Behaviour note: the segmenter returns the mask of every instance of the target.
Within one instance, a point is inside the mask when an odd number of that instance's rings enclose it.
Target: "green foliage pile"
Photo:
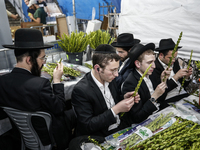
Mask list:
[[[174,115],[173,112],[168,113],[167,115],[161,114],[154,120],[149,124],[145,126],[145,127],[150,129],[153,133],[154,132],[159,129],[169,121],[170,121],[172,116]],[[126,150],[127,150],[139,141],[143,139],[138,135],[135,133],[133,133],[124,140],[122,141],[121,145],[125,145],[126,146]]]
[[[58,38],[61,40],[59,41],[58,42],[59,45],[64,51],[72,53],[79,52],[83,52],[86,48],[89,43],[89,36],[85,33],[81,31],[81,32],[77,33],[79,32],[72,32],[70,36],[64,33],[62,36],[62,38],[58,36]]]
[[[63,74],[65,75],[69,75],[75,77],[77,77],[81,75],[80,72],[69,67],[64,66],[63,69]],[[53,72],[55,68],[57,65],[56,63],[47,63],[45,68],[45,65],[42,70],[42,71],[46,72],[52,77],[51,82],[53,78]]]
[[[94,68],[93,67],[93,66],[87,63],[84,63],[84,65],[90,69]]]
[[[103,31],[99,29],[100,30],[93,31],[95,32],[90,32],[89,37],[90,37],[89,40],[90,41],[89,44],[91,48],[96,49],[98,45],[99,46],[101,44],[110,44],[114,42],[115,38],[111,38],[111,37],[108,31]]]
[[[191,121],[177,117],[177,121],[170,127],[167,129],[156,134],[150,138],[149,138],[130,148],[130,150],[138,149],[141,150],[150,149],[161,150],[195,150],[200,149],[200,125]]]

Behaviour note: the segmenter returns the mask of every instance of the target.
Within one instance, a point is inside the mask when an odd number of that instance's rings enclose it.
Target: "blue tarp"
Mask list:
[[[96,10],[95,19],[99,19],[102,20],[103,18],[104,17],[99,18],[99,3],[101,7],[102,6],[110,5],[111,3],[115,5],[119,10],[120,8],[120,6],[121,0],[75,0],[75,4],[76,18],[81,19],[91,20],[92,18],[92,12],[93,6]],[[59,5],[63,12],[66,16],[73,16],[73,7],[72,0],[57,0]],[[107,8],[101,8],[100,10],[100,14],[108,14],[106,13],[108,12]],[[104,10],[104,13],[103,12]]]
[[[115,5],[117,9],[117,13],[121,12],[120,11],[121,0],[75,0],[75,4],[76,18],[81,19],[91,20],[92,18],[92,12],[93,6],[96,10],[95,19],[98,19],[103,20],[103,17],[99,18],[99,3],[101,7],[102,6],[110,5],[112,1],[112,5]],[[57,0],[58,3],[60,8],[62,9],[63,13],[67,16],[73,16],[73,7],[72,0]],[[22,6],[24,13],[27,18],[29,18],[28,15],[27,10],[28,8],[24,2],[24,0],[22,2]],[[107,8],[101,8],[100,10],[100,14],[105,14],[109,13],[108,12]],[[104,13],[103,12],[104,10]]]
[[[112,4],[116,7],[116,12],[119,13],[121,12],[121,0],[111,0]]]
[[[22,2],[22,9],[24,14],[27,19],[29,19],[29,20],[24,19],[26,20],[24,20],[25,22],[30,21],[30,19],[28,15],[27,10],[28,8],[24,1],[24,0]]]

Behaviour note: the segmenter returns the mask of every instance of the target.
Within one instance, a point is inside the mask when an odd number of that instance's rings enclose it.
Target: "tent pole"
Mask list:
[[[76,18],[75,5],[75,0],[72,0],[73,6],[73,13],[75,26],[75,31],[76,29]]]

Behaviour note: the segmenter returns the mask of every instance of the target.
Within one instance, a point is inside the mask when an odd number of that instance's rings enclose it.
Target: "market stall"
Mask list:
[[[199,97],[191,96],[188,97],[179,101],[180,102],[173,103],[168,107],[150,116],[144,121],[138,124],[134,124],[130,127],[117,132],[106,137],[104,143],[99,143],[94,139],[89,138],[91,143],[94,143],[93,149],[97,147],[106,150],[118,150],[151,149],[178,149],[176,150],[185,149],[190,149],[192,150],[200,148],[199,140],[200,128],[200,107],[194,103],[194,99],[197,103],[199,101]]]

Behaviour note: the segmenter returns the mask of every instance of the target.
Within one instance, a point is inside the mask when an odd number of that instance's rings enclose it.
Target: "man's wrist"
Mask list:
[[[151,97],[150,100],[154,105],[158,108],[160,105],[154,97]]]

